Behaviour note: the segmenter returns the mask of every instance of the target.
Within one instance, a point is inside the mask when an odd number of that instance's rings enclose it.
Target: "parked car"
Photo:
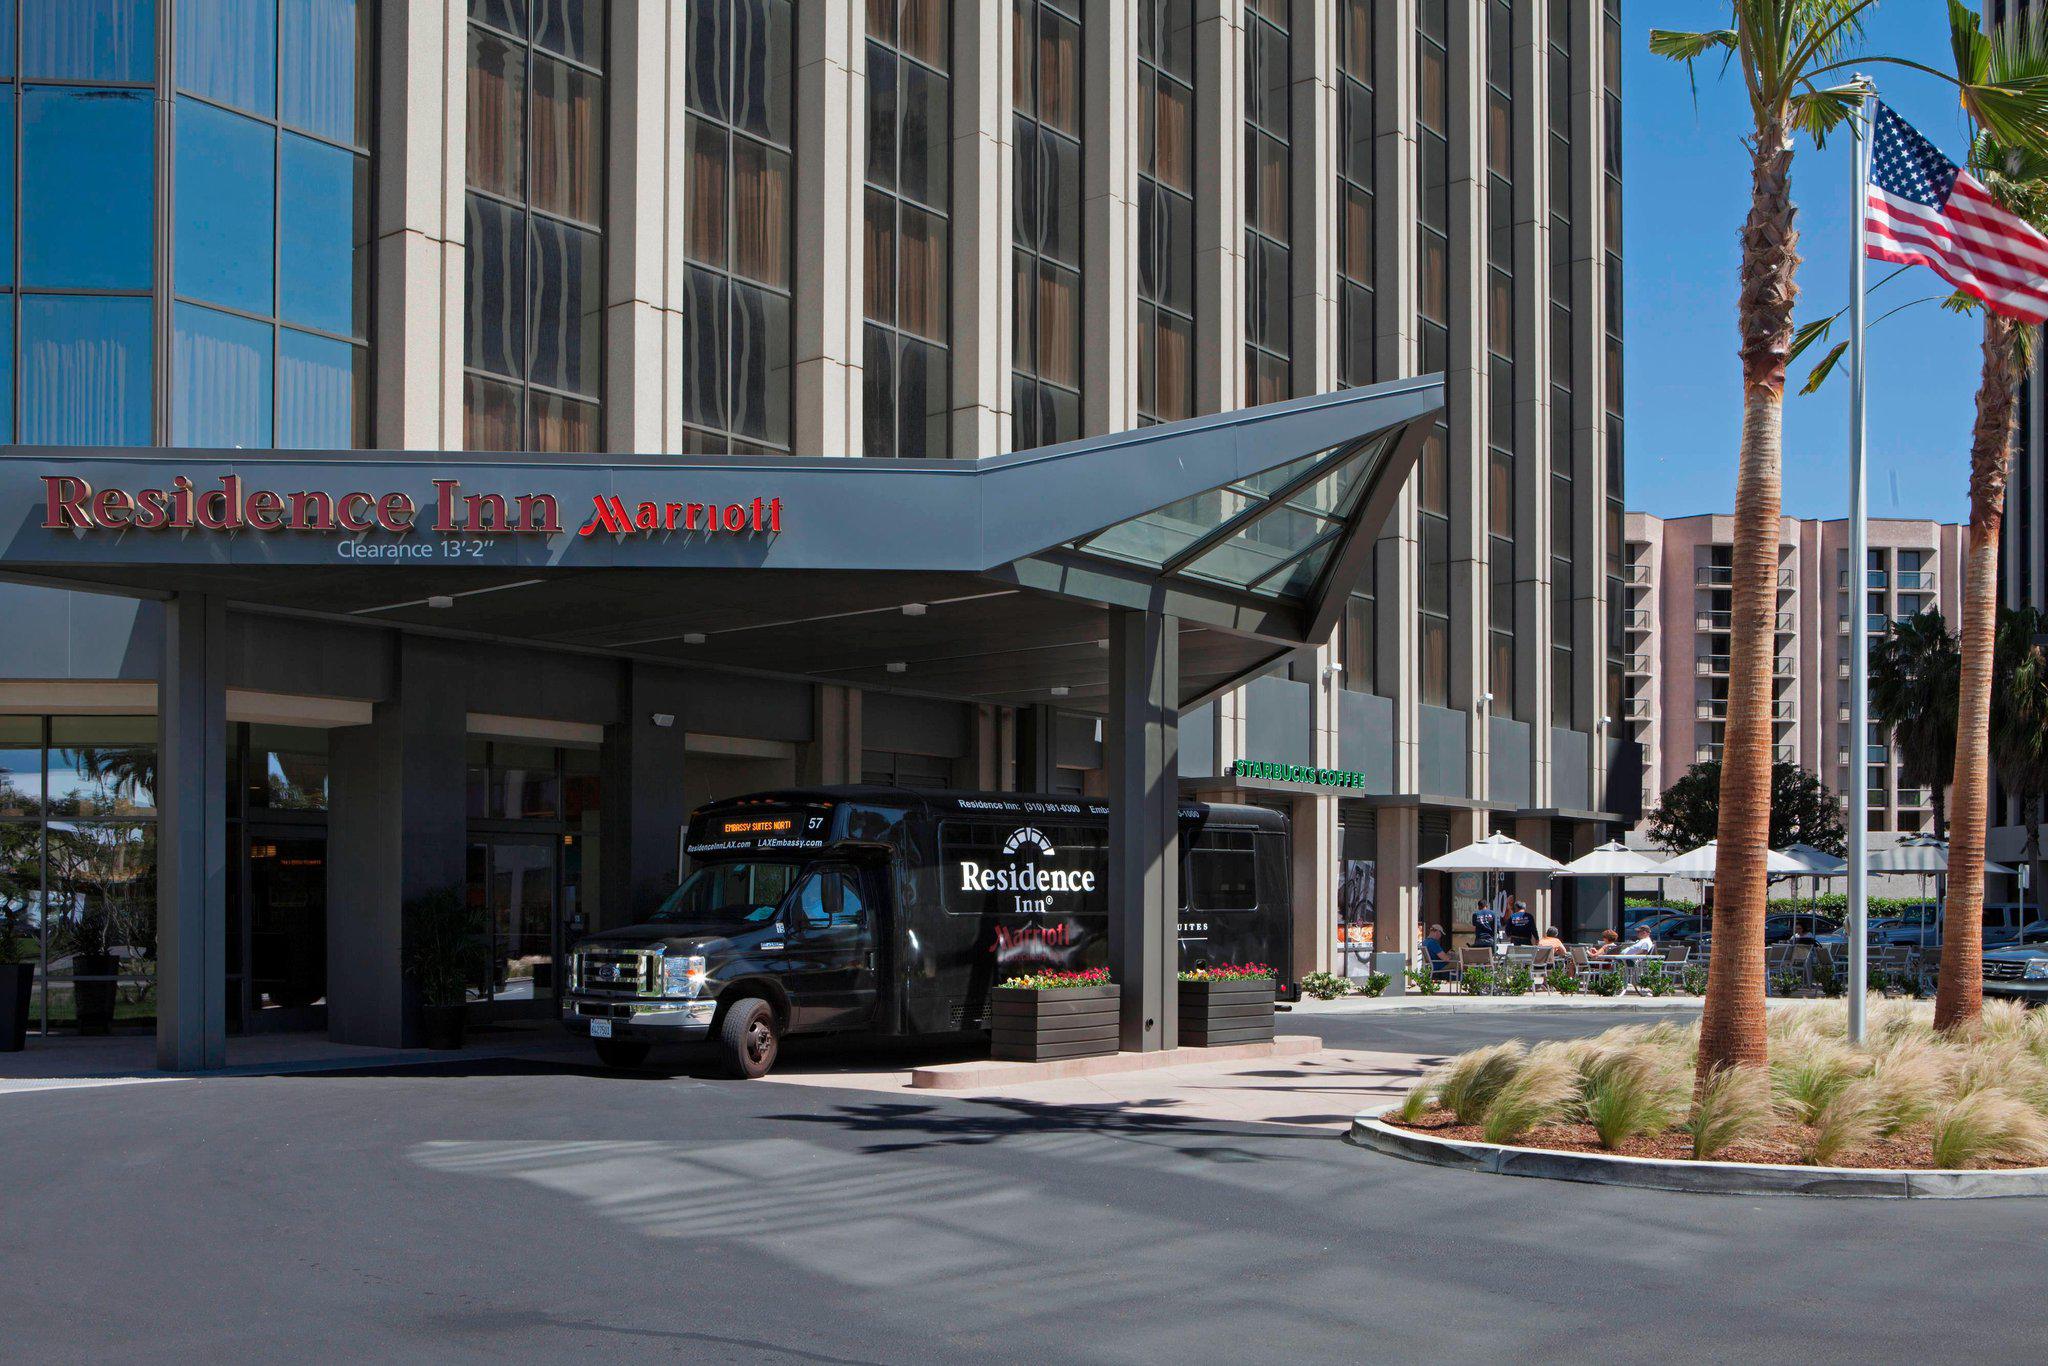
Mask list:
[[[1671,917],[1652,927],[1653,940],[1662,945],[1690,945],[1700,943],[1710,931],[1711,921],[1700,915],[1689,914]]]
[[[2035,1002],[2048,1000],[2048,921],[2037,920],[2018,930],[2018,942],[2007,947],[1990,949],[1983,956],[1983,991],[1985,995]]]
[[[1794,912],[1768,915],[1765,922],[1765,941],[1768,945],[1783,942],[1797,937],[1816,939],[1821,936],[1834,934],[1841,929],[1841,923],[1830,916],[1812,912]]]
[[[1652,926],[1653,937],[1657,932],[1657,926],[1661,923],[1690,916],[1692,913],[1679,908],[1664,906],[1637,906],[1627,909],[1621,938],[1625,941],[1633,937],[1638,926],[1646,923]]]

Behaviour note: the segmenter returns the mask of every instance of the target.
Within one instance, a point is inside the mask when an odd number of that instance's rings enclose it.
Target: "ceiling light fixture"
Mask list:
[[[1054,686],[1049,689],[1051,695],[1055,697],[1067,697],[1070,693],[1070,688],[1066,686]]]
[[[928,610],[928,605],[924,603],[908,603],[901,607],[902,614],[908,617],[922,617],[926,615]]]
[[[426,604],[429,608],[438,610],[452,608],[454,604],[454,597],[447,595],[433,595],[426,598]]]
[[[902,674],[906,672],[908,667],[907,662],[899,661],[891,661],[885,665],[887,672],[891,674]]]
[[[685,645],[703,645],[706,640],[705,634],[700,632],[685,633],[682,638]]]

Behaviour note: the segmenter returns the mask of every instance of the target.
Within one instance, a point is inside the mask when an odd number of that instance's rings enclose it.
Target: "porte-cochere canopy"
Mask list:
[[[0,455],[0,574],[150,596],[209,592],[244,607],[1000,703],[1101,706],[1108,679],[1107,614],[1130,608],[1174,617],[1180,637],[1179,702],[1191,705],[1266,669],[1290,648],[1327,638],[1443,402],[1441,379],[1424,378],[1328,394],[975,461],[873,459],[17,448]]]

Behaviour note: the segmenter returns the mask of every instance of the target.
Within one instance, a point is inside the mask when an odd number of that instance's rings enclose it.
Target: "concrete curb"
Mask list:
[[[1801,1195],[1827,1198],[1934,1199],[2006,1198],[2048,1195],[2048,1168],[1966,1171],[1934,1171],[1791,1166],[1726,1162],[1700,1162],[1567,1152],[1445,1139],[1389,1125],[1380,1118],[1398,1106],[1388,1105],[1362,1112],[1355,1118],[1346,1142],[1396,1157],[1435,1165],[1497,1174],[1691,1193],[1734,1195]]]
[[[1503,1013],[1599,1010],[1701,1010],[1704,998],[1687,996],[1645,997],[1476,996],[1441,994],[1434,996],[1405,995],[1400,997],[1344,998],[1328,1001],[1308,999],[1291,1004],[1293,1012],[1301,1015],[1338,1014],[1367,1014],[1412,1011]]]

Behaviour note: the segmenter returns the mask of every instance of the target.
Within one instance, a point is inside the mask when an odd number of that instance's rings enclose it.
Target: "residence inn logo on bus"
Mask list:
[[[1051,896],[1062,893],[1091,893],[1097,889],[1097,875],[1094,870],[1041,867],[1034,858],[1019,864],[1014,858],[1027,844],[1048,860],[1058,855],[1050,839],[1032,826],[1015,830],[1002,847],[1002,856],[1012,862],[1000,868],[964,859],[961,864],[961,890],[966,892],[1015,894],[1014,913],[1045,914],[1052,910]]]

